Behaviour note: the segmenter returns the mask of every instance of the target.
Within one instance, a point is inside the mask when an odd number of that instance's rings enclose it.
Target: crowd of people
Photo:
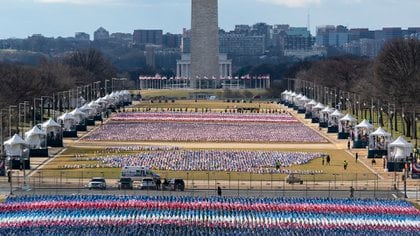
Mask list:
[[[269,198],[222,197],[160,196],[121,196],[99,195],[47,196],[31,196],[10,197],[0,204],[0,235],[160,235],[293,235],[297,234],[320,235],[416,235],[420,230],[420,211],[405,201],[345,199],[337,199]]]
[[[145,152],[134,154],[116,155],[112,155],[89,157],[79,157],[77,161],[97,161],[99,164],[90,164],[85,168],[121,168],[125,166],[146,166],[154,170],[179,171],[233,171],[259,173],[281,173],[280,170],[274,170],[278,162],[281,167],[289,167],[295,165],[300,165],[305,164],[314,159],[321,157],[324,153],[287,152],[261,151],[236,151],[214,150],[169,150],[167,151]],[[72,166],[64,166],[64,168],[72,168]]]
[[[108,122],[84,137],[84,141],[179,141],[183,142],[187,141],[210,142],[285,142],[308,143],[324,143],[328,141],[315,131],[300,123],[241,123],[237,122],[233,123],[229,123],[181,122]]]
[[[224,113],[198,113],[176,112],[151,112],[147,113],[120,113],[112,117],[112,121],[139,121],[146,122],[144,121],[154,122],[158,121],[181,122],[268,122],[275,123],[273,122],[287,123],[298,122],[296,118],[295,118],[289,114],[246,114]]]

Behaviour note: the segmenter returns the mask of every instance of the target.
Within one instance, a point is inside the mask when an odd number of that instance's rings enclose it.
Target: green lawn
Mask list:
[[[331,155],[331,166],[322,165],[322,159],[318,158],[304,165],[298,165],[284,168],[288,170],[320,170],[324,173],[313,175],[304,175],[301,177],[305,180],[314,181],[312,180],[320,181],[351,180],[376,179],[376,176],[374,175],[360,163],[356,164],[353,157],[341,150],[328,150],[323,152]],[[73,158],[74,153],[82,154],[88,157],[93,155],[99,149],[81,148],[69,148],[62,156],[58,157],[42,169],[42,176],[47,177],[64,178],[90,178],[96,176],[103,176],[107,178],[114,179],[119,179],[121,168],[89,168],[67,169],[63,167],[66,165],[96,165],[97,161],[77,161]],[[248,181],[252,178],[252,181],[259,181],[282,180],[286,176],[283,174],[265,174],[233,172],[224,172],[218,171],[214,172],[202,171],[169,171],[155,170],[164,178],[182,178],[192,180],[232,180]],[[273,148],[272,151],[292,151],[321,152],[318,150],[304,149],[306,150],[286,149],[279,150]],[[343,171],[343,161],[348,160],[349,164],[347,171]],[[133,152],[122,152],[121,155],[132,153]]]

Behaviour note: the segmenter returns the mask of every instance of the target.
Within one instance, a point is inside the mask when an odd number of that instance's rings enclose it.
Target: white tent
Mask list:
[[[7,156],[23,156],[24,154],[24,150],[28,145],[29,144],[18,135],[16,133],[13,137],[8,140],[4,142],[5,151]]]
[[[72,112],[68,113],[74,117],[76,122],[79,123],[87,117],[87,114],[82,111],[81,109],[77,108],[76,109],[75,108]]]
[[[35,149],[46,148],[47,144],[46,141],[46,132],[41,130],[36,126],[35,125],[32,129],[25,133],[24,138],[25,136],[25,140],[28,144],[31,149]]]
[[[390,157],[394,160],[403,160],[407,157],[412,153],[413,145],[409,143],[401,136],[400,136],[393,142],[389,144],[390,151],[391,155]]]
[[[305,107],[306,103],[307,103],[311,100],[305,96],[302,96],[298,101],[299,110],[300,109],[305,109]]]
[[[311,111],[315,105],[316,106],[318,104],[315,100],[311,100],[311,101],[305,104],[305,106],[307,110],[307,111]]]
[[[76,120],[76,118],[72,115],[71,114],[66,112],[67,113],[65,113],[56,119],[63,124],[63,129],[66,131],[71,131],[75,130]]]
[[[386,132],[382,127],[379,127],[377,130],[369,135],[369,149],[376,150],[387,150],[388,146],[388,145],[390,142],[391,134]]]
[[[330,116],[328,122],[329,122],[329,126],[338,126],[339,120],[344,116],[339,110],[335,110]]]
[[[351,133],[353,129],[353,128],[356,124],[357,120],[350,115],[351,114],[346,114],[345,116],[340,119],[339,120],[339,132],[346,133]]]
[[[374,126],[371,124],[365,119],[362,122],[355,126],[355,141],[362,140],[368,140],[368,136],[373,132]]]
[[[312,109],[312,117],[315,118],[320,118],[320,111],[324,109],[326,107],[321,103],[319,103],[315,105]]]
[[[329,107],[328,105],[327,107],[326,107],[322,110],[320,112],[320,122],[327,122],[329,121],[329,117],[334,111],[334,109]]]

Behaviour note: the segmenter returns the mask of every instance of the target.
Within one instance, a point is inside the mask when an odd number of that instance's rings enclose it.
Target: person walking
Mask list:
[[[347,170],[348,163],[347,160],[344,160],[343,164],[344,170]]]
[[[350,198],[354,198],[354,189],[352,185],[350,188]]]
[[[350,140],[349,139],[347,144],[348,150],[350,150],[351,144]]]
[[[326,159],[327,165],[330,165],[330,161],[331,161],[330,155],[327,155]]]
[[[358,161],[358,153],[356,151],[355,158],[357,164]]]
[[[222,190],[220,186],[218,186],[217,191],[218,196],[221,197],[222,193]]]

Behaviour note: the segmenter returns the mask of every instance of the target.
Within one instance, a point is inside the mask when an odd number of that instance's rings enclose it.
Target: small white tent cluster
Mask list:
[[[25,141],[28,143],[30,151],[30,156],[33,157],[48,157],[47,136],[45,131],[43,131],[36,126],[35,125],[32,129],[25,133],[24,138],[25,136]]]
[[[28,143],[19,136],[20,135],[15,134],[13,137],[8,140],[4,142],[4,146],[7,158],[5,162],[9,164],[9,168],[14,169],[30,169],[29,154]]]

